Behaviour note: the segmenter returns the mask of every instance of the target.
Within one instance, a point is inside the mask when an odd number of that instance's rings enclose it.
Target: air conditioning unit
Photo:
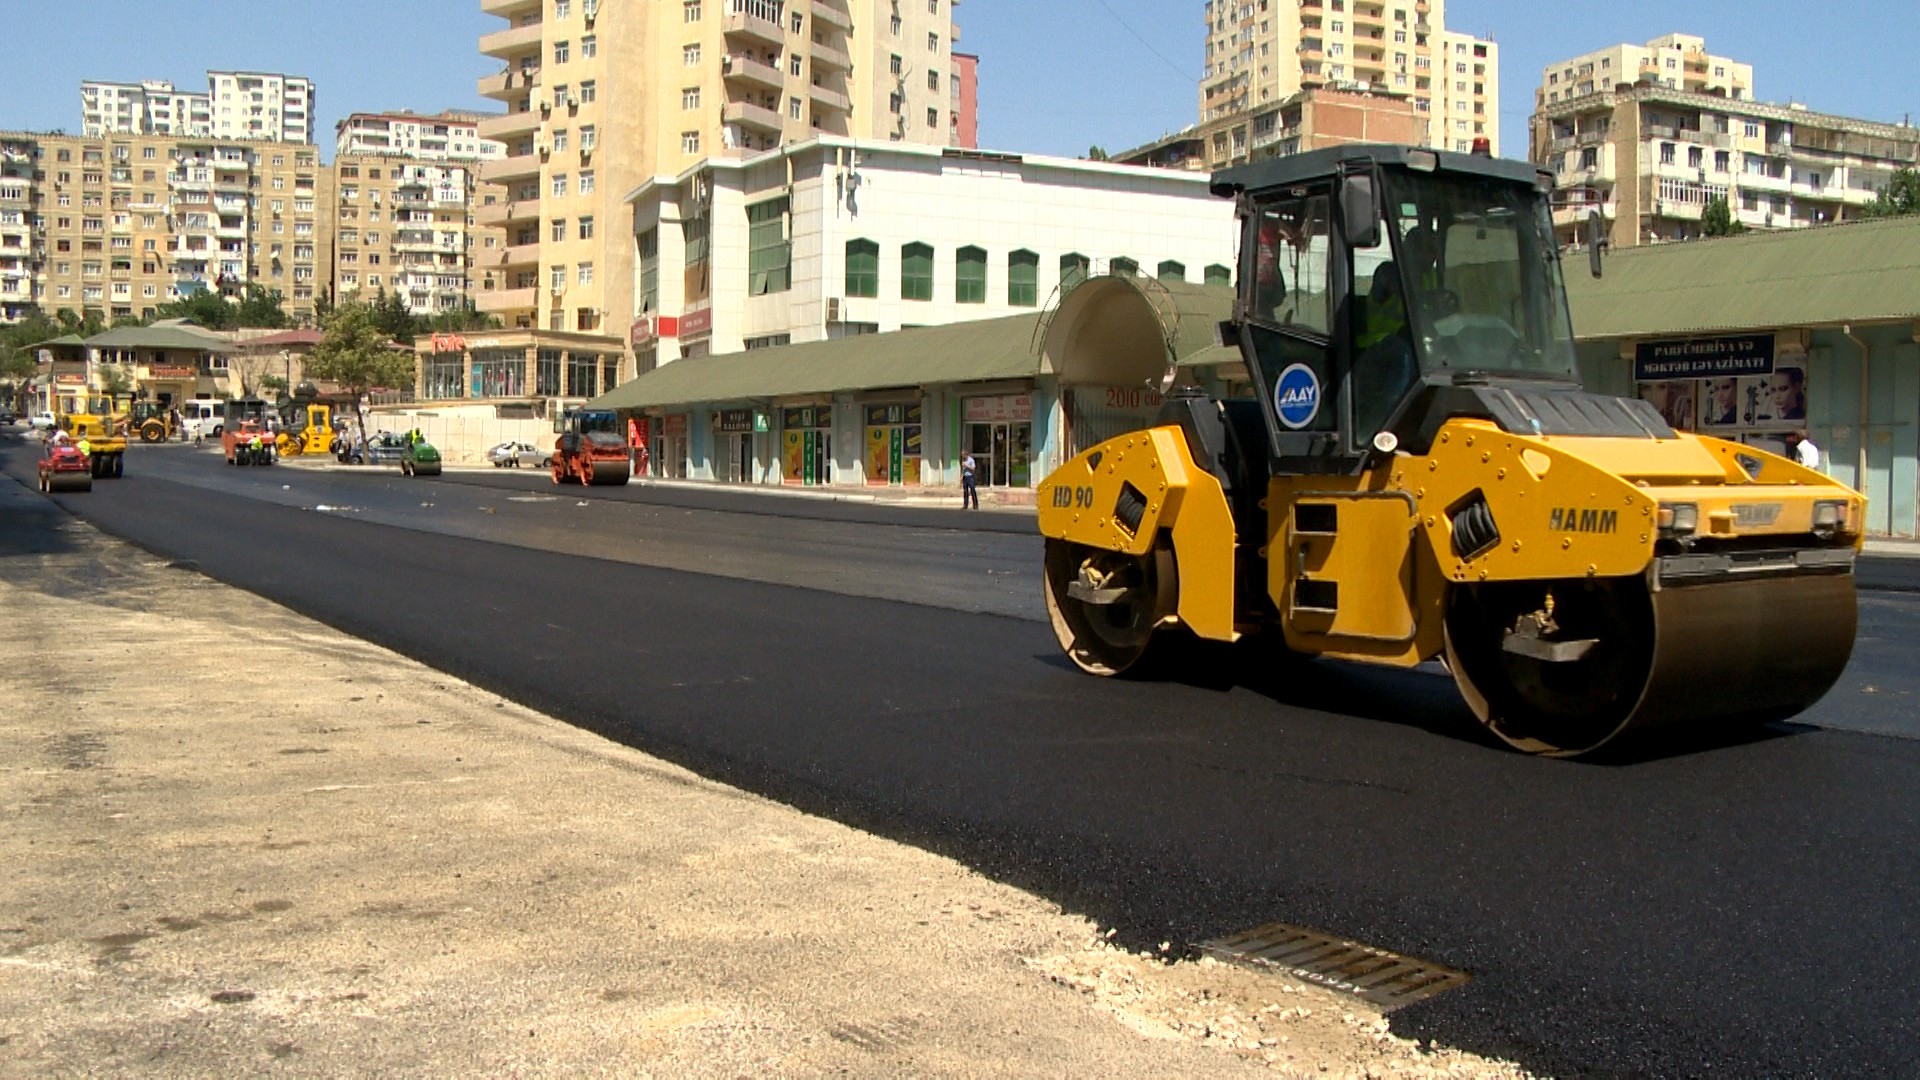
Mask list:
[[[583,14],[589,26],[590,26],[597,17],[599,4],[599,0],[582,0],[582,8]]]
[[[831,297],[826,299],[825,322],[832,323],[840,321],[841,317],[841,300],[837,297]]]
[[[544,100],[540,102],[539,111],[543,117],[547,117],[551,115],[552,106],[550,102]]]
[[[552,285],[550,289],[550,295],[557,297],[563,296],[565,292],[565,285]]]
[[[734,58],[730,55],[723,55],[721,58],[721,69],[724,74],[729,74],[733,71]]]

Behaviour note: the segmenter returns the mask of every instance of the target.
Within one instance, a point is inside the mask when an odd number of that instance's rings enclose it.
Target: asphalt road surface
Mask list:
[[[1319,664],[1279,667],[1227,650],[1198,651],[1171,681],[1095,680],[1068,669],[1038,614],[1036,542],[1023,519],[656,488],[556,489],[538,474],[472,473],[424,482],[373,471],[229,468],[208,453],[169,446],[130,453],[127,478],[57,501],[109,532],[532,706],[747,789],[948,855],[1112,925],[1136,947],[1206,938],[1276,919],[1306,925],[1471,971],[1472,983],[1394,1014],[1395,1032],[1513,1059],[1554,1074],[1896,1075],[1920,1073],[1915,842],[1920,839],[1920,749],[1911,643],[1920,631],[1920,595],[1875,589],[1863,593],[1861,640],[1843,684],[1795,724],[1605,765],[1536,761],[1488,745],[1442,675]],[[26,447],[0,440],[0,462],[16,478],[29,477]]]

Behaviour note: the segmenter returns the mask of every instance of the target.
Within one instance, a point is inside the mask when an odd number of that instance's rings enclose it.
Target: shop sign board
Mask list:
[[[1775,335],[1759,334],[1687,339],[1642,341],[1635,345],[1634,376],[1636,382],[1649,382],[1665,380],[1768,375],[1775,369]]]
[[[190,366],[162,365],[154,365],[151,369],[151,377],[155,379],[187,379],[196,378],[198,374],[197,368]]]
[[[770,416],[767,411],[755,409],[753,413],[753,431],[757,434],[767,434],[770,430]]]
[[[684,312],[678,319],[678,337],[683,340],[710,333],[713,322],[713,309],[709,307],[693,311]]]
[[[652,343],[655,339],[655,330],[653,318],[643,315],[633,320],[630,327],[630,344],[636,348],[642,348]]]
[[[456,333],[436,333],[431,336],[431,350],[435,353],[451,353],[464,351],[467,344],[463,336]]]
[[[789,430],[827,428],[831,427],[831,408],[826,406],[800,406],[783,409],[783,428]]]
[[[755,430],[753,410],[747,409],[726,409],[719,412],[719,430],[723,433],[748,433]]]
[[[986,397],[964,398],[963,407],[964,420],[970,423],[1031,422],[1033,406],[1031,393]]]
[[[680,413],[678,414],[669,414],[663,418],[663,434],[670,438],[683,438],[687,435],[688,423],[688,414]]]

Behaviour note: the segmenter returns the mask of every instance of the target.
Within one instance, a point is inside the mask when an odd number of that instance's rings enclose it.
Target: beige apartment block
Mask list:
[[[0,178],[0,314],[11,320],[20,314],[12,301],[22,295],[46,311],[94,312],[107,319],[145,316],[161,305],[204,288],[238,296],[250,284],[282,291],[289,316],[311,321],[320,269],[331,258],[323,205],[325,186],[314,149],[299,145],[114,133],[99,137],[0,132],[0,149],[7,175]]]
[[[1416,111],[1407,98],[1325,89],[1308,89],[1252,115],[1228,115],[1112,156],[1115,163],[1192,171],[1212,171],[1219,155],[1231,156],[1229,146],[1242,143],[1248,148],[1238,160],[1260,159],[1355,143],[1421,144],[1427,136],[1428,117]]]
[[[1650,85],[1741,100],[1752,100],[1754,83],[1752,66],[1732,59],[1707,53],[1704,38],[1673,32],[1642,45],[1617,44],[1547,66],[1535,94],[1538,107],[1587,96],[1623,85]]]
[[[473,253],[470,226],[476,180],[474,164],[392,155],[346,155],[333,163],[335,249],[330,277],[335,297],[371,299],[381,295],[400,295],[414,314],[428,316],[465,307],[470,297]]]
[[[1530,123],[1530,159],[1555,175],[1554,212],[1555,230],[1563,246],[1581,244],[1589,215],[1599,212],[1612,245],[1620,247],[1701,236],[1707,204],[1724,197],[1734,218],[1752,229],[1796,228],[1848,220],[1873,201],[1898,170],[1920,163],[1920,131],[1909,124],[1889,124],[1815,112],[1802,106],[1767,104],[1721,92],[1692,91],[1668,86],[1663,66],[1647,68],[1638,81],[1615,83],[1576,96],[1541,102]]]
[[[623,198],[647,180],[677,174],[707,158],[742,158],[823,134],[944,145],[952,139],[953,2],[946,0],[481,0],[482,10],[507,24],[479,39],[480,51],[503,66],[478,84],[481,95],[506,104],[507,112],[480,121],[477,135],[506,144],[506,156],[479,165],[476,256],[477,306],[516,329],[569,335],[566,345],[626,350],[633,315],[634,251]]]
[[[1325,89],[1403,98],[1426,120],[1421,144],[1468,150],[1476,139],[1486,138],[1493,153],[1499,153],[1497,59],[1494,43],[1447,31],[1443,0],[1206,0],[1206,63],[1199,92],[1200,127],[1224,123],[1224,142],[1208,138],[1206,168],[1221,168],[1270,153],[1255,154],[1256,134],[1276,122],[1264,118],[1304,90]]]
[[[479,138],[476,126],[491,114],[462,110],[450,110],[424,115],[404,110],[382,113],[353,113],[336,124],[336,155],[392,155],[427,161],[475,161],[505,156],[505,146],[497,141]]]

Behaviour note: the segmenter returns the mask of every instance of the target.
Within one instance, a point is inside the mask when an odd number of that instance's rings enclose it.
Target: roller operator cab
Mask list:
[[[1216,175],[1214,193],[1237,200],[1241,250],[1233,321],[1220,327],[1247,365],[1251,396],[1221,401],[1191,387],[1172,390],[1154,428],[1116,437],[1075,456],[1039,486],[1048,612],[1064,649],[1083,670],[1108,676],[1131,669],[1176,627],[1213,641],[1269,634],[1292,653],[1406,667],[1443,657],[1472,711],[1500,738],[1523,751],[1564,756],[1589,753],[1630,731],[1783,718],[1807,708],[1831,687],[1849,658],[1857,622],[1853,567],[1865,516],[1864,497],[1811,469],[1740,444],[1673,431],[1648,403],[1584,392],[1577,376],[1570,319],[1549,216],[1549,179],[1523,163],[1411,148],[1358,145],[1263,162]]]

